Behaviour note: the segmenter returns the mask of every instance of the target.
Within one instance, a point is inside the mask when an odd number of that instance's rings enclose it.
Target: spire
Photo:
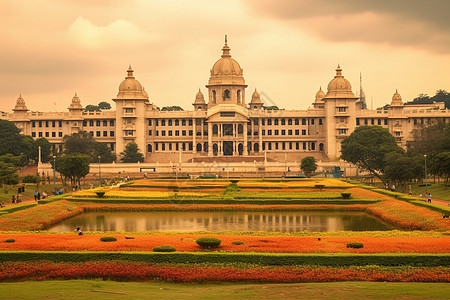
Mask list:
[[[342,77],[342,70],[340,66],[340,64],[338,64],[336,71],[336,76],[334,77]]]
[[[223,51],[223,53],[221,57],[231,57],[230,52],[230,48],[227,43],[227,35],[225,35],[225,43],[222,49]]]
[[[130,64],[128,69],[127,72],[127,78],[134,78],[133,76],[133,72],[134,72],[131,66],[131,64]]]

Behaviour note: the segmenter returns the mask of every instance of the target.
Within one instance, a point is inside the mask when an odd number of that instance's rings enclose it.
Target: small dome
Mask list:
[[[225,44],[222,49],[223,53],[221,57],[213,66],[210,72],[209,84],[245,84],[245,81],[243,77],[243,70],[240,66],[238,62],[232,58],[230,54],[230,48],[227,44],[227,38],[225,35]]]
[[[393,95],[392,99],[391,106],[403,106],[402,98],[400,94],[399,94],[397,90],[396,91]]]
[[[82,105],[81,104],[80,98],[76,95],[78,94],[76,92],[74,96],[72,99],[72,101],[70,105],[69,110],[72,109],[83,109]]]
[[[253,92],[250,104],[262,104],[262,103],[259,92],[257,92],[256,87],[254,92]]]
[[[16,104],[14,109],[12,110],[16,111],[23,110],[27,111],[28,110],[25,104],[25,101],[21,96],[20,94],[19,97],[16,101]]]
[[[147,98],[143,92],[143,89],[141,84],[137,81],[133,75],[133,70],[130,65],[127,71],[127,76],[121,83],[119,87],[119,92],[117,96],[117,99],[144,99],[148,99],[148,95],[147,93]]]
[[[327,89],[327,93],[324,98],[358,98],[353,94],[351,85],[349,81],[343,77],[342,72],[342,70],[339,65],[338,65],[334,79],[332,79],[328,85]]]
[[[203,93],[201,91],[199,87],[199,90],[197,94],[196,95],[195,99],[194,104],[206,104]]]
[[[322,100],[325,96],[325,94],[321,88],[321,86],[319,90],[316,94],[315,98],[315,102],[323,102]]]

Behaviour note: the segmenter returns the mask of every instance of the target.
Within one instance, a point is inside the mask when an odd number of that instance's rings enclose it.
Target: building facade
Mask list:
[[[221,57],[215,63],[210,71],[210,77],[204,94],[201,90],[196,93],[192,111],[161,111],[150,101],[147,92],[135,78],[133,68],[129,67],[125,79],[120,83],[118,96],[112,100],[116,103],[116,111],[89,112],[84,110],[77,95],[73,97],[67,112],[29,112],[23,99],[20,95],[12,113],[2,113],[1,118],[14,122],[23,133],[34,138],[45,137],[55,146],[55,151],[60,151],[63,136],[83,130],[91,133],[97,141],[106,143],[115,153],[120,154],[128,142],[136,142],[148,163],[176,161],[185,162],[255,162],[260,161],[285,162],[299,162],[304,156],[313,156],[322,161],[335,161],[340,157],[340,142],[352,133],[356,127],[364,125],[376,125],[389,129],[400,146],[405,147],[412,138],[413,129],[439,121],[450,122],[450,111],[438,105],[403,105],[401,95],[396,91],[387,110],[368,110],[363,99],[354,95],[350,82],[342,75],[342,69],[338,65],[334,78],[329,82],[326,93],[320,87],[310,108],[306,110],[266,110],[259,94],[255,89],[247,102],[245,80],[239,63],[231,57],[226,38]]]

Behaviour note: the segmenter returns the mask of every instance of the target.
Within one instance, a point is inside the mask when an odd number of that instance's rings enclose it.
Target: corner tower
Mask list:
[[[227,43],[227,36],[225,36],[225,43],[222,49],[223,52],[221,58],[215,63],[210,71],[210,76],[208,84],[206,86],[208,89],[208,99],[209,97],[208,108],[209,108],[219,104],[235,104],[246,108],[245,99],[245,88],[247,87],[243,75],[243,71],[238,62],[231,57],[230,50],[231,50]]]

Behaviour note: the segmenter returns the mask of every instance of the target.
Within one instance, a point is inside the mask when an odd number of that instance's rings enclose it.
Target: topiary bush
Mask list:
[[[351,193],[347,192],[342,192],[341,195],[344,199],[350,199]]]
[[[161,246],[155,247],[153,248],[153,252],[175,252],[176,250],[176,248],[168,245],[163,245],[165,246]]]
[[[237,184],[239,181],[240,180],[233,179],[229,181],[233,184]]]
[[[235,245],[242,245],[245,243],[242,241],[233,241],[232,244]]]
[[[3,241],[6,243],[14,243],[15,241],[15,239],[7,239]]]
[[[358,249],[359,248],[363,248],[364,244],[363,246],[363,243],[355,242],[350,242],[352,243],[347,243],[347,248],[354,248]]]
[[[135,239],[135,237],[125,236],[125,239]]]
[[[218,246],[221,244],[221,240],[214,238],[204,237],[206,238],[200,238],[196,240],[196,243],[202,248],[208,249],[220,247]]]
[[[105,193],[106,192],[102,190],[98,190],[95,192],[99,198],[102,198],[104,195]]]
[[[117,241],[117,238],[113,237],[102,237],[101,236],[100,241],[105,242],[113,242]]]

